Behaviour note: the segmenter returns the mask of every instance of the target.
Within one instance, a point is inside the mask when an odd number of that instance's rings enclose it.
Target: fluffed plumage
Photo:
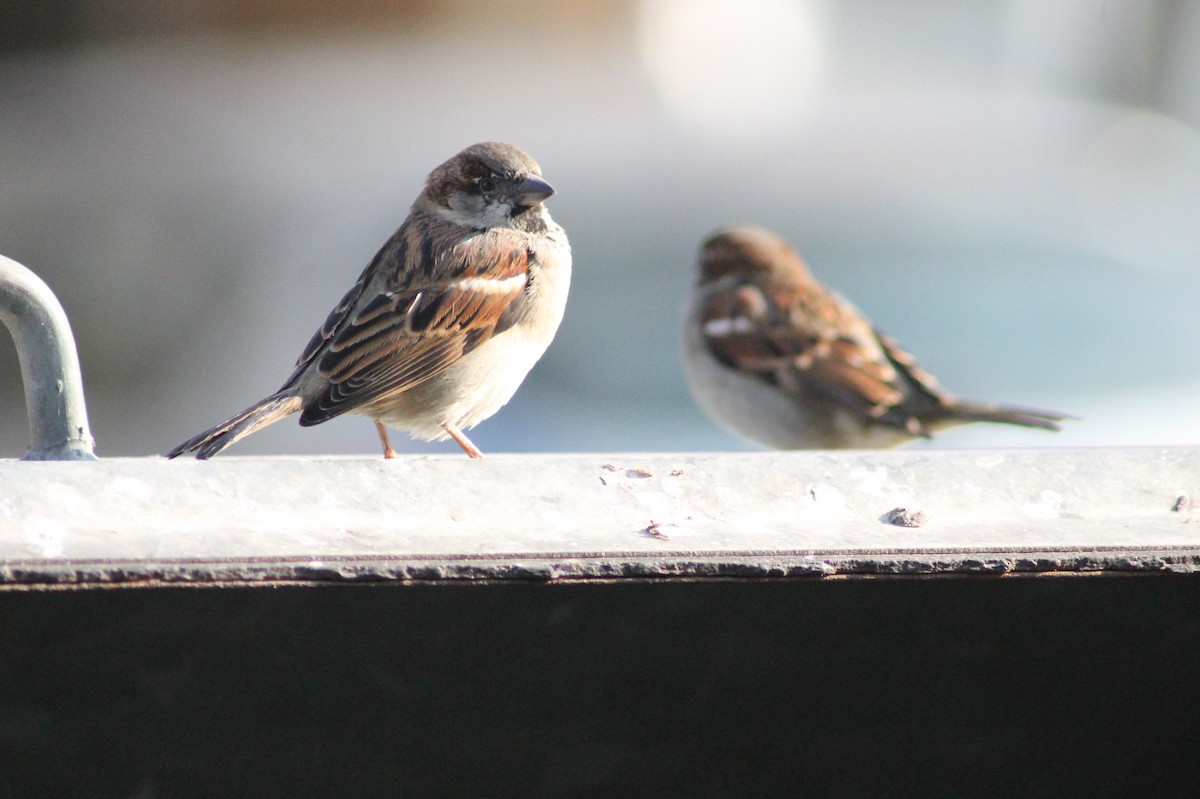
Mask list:
[[[550,343],[563,317],[570,279],[571,251],[565,234],[541,203],[554,193],[534,159],[512,145],[491,142],[471,146],[433,170],[406,220],[375,256],[303,350],[291,375],[279,390],[221,424],[194,437],[168,452],[168,458],[195,451],[197,458],[207,459],[244,437],[297,411],[302,426],[314,425],[348,412],[375,419],[386,457],[394,457],[384,425],[398,427],[425,441],[453,437],[472,458],[482,455],[463,432],[489,417],[508,401]]]
[[[775,233],[748,225],[719,231],[702,245],[698,284],[691,293],[685,315],[683,349],[685,373],[694,399],[711,418],[735,433],[775,449],[828,448],[869,448],[891,446],[958,424],[981,421],[1057,430],[1065,414],[961,401],[950,396],[894,340],[876,330],[854,306],[816,281],[797,252]]]

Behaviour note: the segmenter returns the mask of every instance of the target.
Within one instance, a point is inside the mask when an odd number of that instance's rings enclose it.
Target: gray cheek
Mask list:
[[[454,193],[449,199],[449,206],[454,210],[464,214],[473,215],[478,215],[482,213],[485,206],[484,199],[478,195],[463,193]]]

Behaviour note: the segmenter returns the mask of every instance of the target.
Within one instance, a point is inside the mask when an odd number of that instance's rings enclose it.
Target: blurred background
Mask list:
[[[510,405],[471,434],[483,451],[724,450],[751,448],[704,419],[688,397],[677,358],[679,315],[702,237],[734,221],[766,224],[797,244],[819,278],[848,297],[960,396],[1058,409],[1083,417],[1060,434],[980,426],[945,433],[935,447],[1197,444],[1200,438],[1200,4],[1143,0],[918,0],[675,0],[435,2],[431,0],[7,0],[0,8],[0,252],[32,268],[55,289],[75,328],[99,456],[156,455],[279,387],[309,336],[406,214],[429,169],[474,141],[506,139],[531,152],[558,193],[548,204],[574,244],[575,274],[567,316],[554,344]],[[238,444],[234,453],[378,453],[370,421],[350,416],[307,430],[285,421]],[[16,357],[6,333],[0,333],[0,457],[19,457],[29,440]],[[457,453],[456,445],[415,443],[395,434],[398,449]]]

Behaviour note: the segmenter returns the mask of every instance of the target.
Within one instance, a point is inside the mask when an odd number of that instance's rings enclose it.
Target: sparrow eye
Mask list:
[[[490,192],[494,190],[496,186],[495,180],[493,178],[485,176],[478,179],[477,186],[481,192]]]

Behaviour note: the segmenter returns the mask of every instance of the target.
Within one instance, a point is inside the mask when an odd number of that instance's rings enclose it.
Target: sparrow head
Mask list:
[[[767,229],[753,226],[738,226],[724,229],[710,236],[702,245],[700,263],[700,280],[702,284],[712,283],[730,275],[743,278],[760,277],[807,277],[809,273],[804,261],[795,250],[780,237]]]
[[[540,166],[527,154],[513,145],[495,142],[485,142],[468,147],[435,169],[430,175],[417,205],[458,223],[474,227],[514,227],[521,216],[541,206],[542,202],[554,194],[554,189],[542,179]]]

